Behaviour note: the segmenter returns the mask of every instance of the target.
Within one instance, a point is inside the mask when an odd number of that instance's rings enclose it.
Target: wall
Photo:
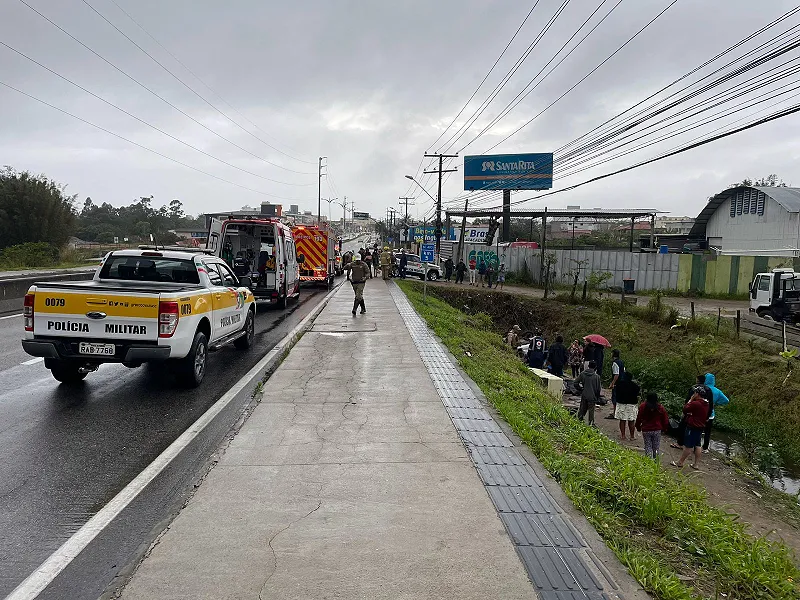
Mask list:
[[[750,214],[743,214],[730,218],[730,205],[732,200],[727,200],[720,205],[708,221],[706,235],[711,245],[720,245],[723,250],[740,251],[763,251],[782,250],[798,247],[798,236],[800,232],[800,214],[796,213],[791,214],[773,199],[767,196],[764,206],[764,215]]]
[[[559,250],[550,251],[557,257],[553,267],[553,280],[560,284],[571,285],[579,261],[583,263],[578,280],[580,285],[593,272],[610,272],[613,276],[605,285],[622,287],[624,279],[634,279],[636,290],[662,289],[685,292],[693,290],[709,294],[747,294],[754,274],[778,267],[793,267],[800,272],[800,259],[760,256],[739,256],[723,255],[634,253],[619,251],[593,250]],[[469,258],[482,258],[486,261],[503,262],[509,272],[521,273],[526,270],[534,282],[541,283],[541,251],[537,249],[490,247],[483,244],[467,244],[466,249]]]

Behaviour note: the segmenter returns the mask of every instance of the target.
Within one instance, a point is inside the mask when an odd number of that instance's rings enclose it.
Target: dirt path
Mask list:
[[[741,310],[743,314],[747,314],[749,305],[747,301],[706,299],[702,298],[693,299],[681,297],[674,297],[664,296],[661,302],[676,307],[683,316],[691,316],[691,303],[694,302],[696,314],[717,315],[721,307],[723,316],[735,316],[737,310]],[[506,285],[501,291],[521,295],[543,298],[545,290],[528,286]],[[441,281],[431,285],[455,287],[469,287],[468,284],[457,284]],[[628,296],[628,298],[637,298],[638,304],[646,304],[651,297],[644,296]],[[618,295],[608,296],[619,299]]]
[[[747,524],[751,534],[775,540],[781,540],[795,553],[795,562],[800,564],[800,522],[771,500],[759,482],[742,474],[735,469],[729,459],[712,451],[702,456],[700,470],[695,471],[686,466],[682,472],[691,482],[706,489],[710,504],[728,512],[737,514],[740,521]],[[612,412],[610,401],[607,405],[596,409],[596,423],[599,429],[610,438],[629,448],[643,452],[642,434],[636,431],[636,440],[619,440],[619,421],[604,418]],[[669,464],[679,459],[681,451],[670,447],[674,439],[663,435],[660,449],[663,468],[677,474],[679,470]],[[579,398],[565,397],[564,404],[568,407],[577,407]],[[610,398],[610,390],[604,390],[605,397]]]

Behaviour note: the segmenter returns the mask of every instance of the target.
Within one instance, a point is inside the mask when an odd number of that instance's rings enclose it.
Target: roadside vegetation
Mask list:
[[[504,315],[505,320],[567,330],[568,320],[539,310],[538,304],[559,305],[518,299],[516,305],[507,302],[506,295],[475,292],[456,292],[434,287],[424,304],[419,285],[402,281],[401,287],[419,312],[522,440],[527,443],[578,509],[582,511],[637,581],[656,598],[667,600],[692,600],[700,598],[785,599],[800,597],[800,572],[786,546],[746,534],[745,526],[733,516],[709,505],[702,490],[667,472],[646,457],[622,447],[599,432],[576,420],[560,403],[545,394],[493,328],[498,326],[494,315]],[[487,295],[485,302],[491,313],[480,310],[470,298]],[[587,327],[597,324],[581,313],[584,333]],[[448,294],[449,304],[431,295]],[[558,322],[548,323],[547,316]],[[644,335],[633,335],[634,341]]]

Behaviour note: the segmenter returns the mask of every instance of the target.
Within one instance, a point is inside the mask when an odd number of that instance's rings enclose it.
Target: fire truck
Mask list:
[[[298,257],[303,256],[300,266],[299,278],[301,283],[323,283],[329,286],[333,283],[336,267],[335,237],[326,226],[295,225],[292,229],[292,233],[297,249]]]

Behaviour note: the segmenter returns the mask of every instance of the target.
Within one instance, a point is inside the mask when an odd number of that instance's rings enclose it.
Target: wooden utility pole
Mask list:
[[[429,153],[425,153],[423,157],[431,157],[438,158],[439,164],[438,169],[430,171],[422,171],[426,174],[438,173],[438,191],[436,205],[436,225],[435,229],[436,251],[436,258],[438,262],[440,254],[440,243],[442,235],[441,205],[442,195],[442,174],[457,171],[457,169],[451,169],[447,170],[443,169],[443,158],[457,158],[458,154],[452,155]]]

